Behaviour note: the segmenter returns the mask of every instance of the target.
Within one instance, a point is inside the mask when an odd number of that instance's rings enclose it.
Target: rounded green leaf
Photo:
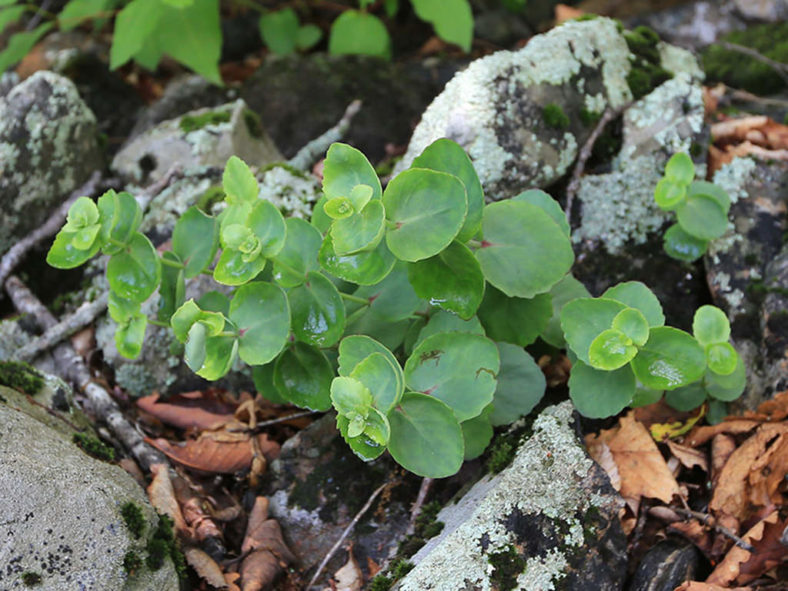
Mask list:
[[[237,250],[226,249],[222,251],[213,273],[214,280],[221,284],[233,286],[242,285],[254,279],[265,268],[266,262],[266,258],[259,256],[248,262],[244,261],[244,253]]]
[[[324,161],[322,186],[324,195],[328,199],[339,197],[349,197],[354,187],[360,184],[372,187],[373,191],[372,199],[380,199],[382,192],[380,181],[374,169],[362,152],[346,144],[340,143],[334,143],[329,148]]]
[[[634,358],[638,351],[637,347],[634,346],[631,339],[621,331],[614,329],[607,329],[598,335],[592,342],[589,348],[589,358],[590,364],[593,368],[608,371],[617,369],[627,364]]]
[[[639,381],[646,387],[658,390],[672,390],[689,384],[703,377],[706,366],[705,352],[702,346],[688,333],[672,327],[656,327],[651,329],[648,340],[631,363],[632,368]]]
[[[412,390],[425,393],[442,400],[451,407],[460,422],[478,415],[484,407],[492,401],[496,386],[496,379],[501,365],[498,350],[493,342],[485,337],[467,333],[439,333],[426,339],[416,347],[406,363],[404,369],[406,384]]]
[[[296,39],[300,25],[299,18],[291,6],[280,10],[268,12],[262,15],[259,22],[261,37],[264,42],[273,53],[281,55],[287,55],[293,53],[296,47]]]
[[[679,224],[685,232],[701,240],[712,240],[724,234],[727,228],[728,221],[725,213],[716,200],[705,195],[696,195],[682,203],[676,211]]]
[[[53,244],[47,254],[46,261],[50,266],[61,269],[69,269],[77,267],[85,263],[98,253],[101,245],[99,240],[95,240],[88,249],[82,250],[76,247],[74,243],[76,232],[69,232],[61,229],[58,233]]]
[[[704,181],[693,181],[687,189],[687,194],[689,198],[698,195],[704,195],[710,197],[716,201],[726,215],[729,211],[731,204],[730,198],[726,191],[721,187],[710,182]]]
[[[328,231],[332,223],[332,219],[325,211],[325,205],[329,199],[325,195],[321,195],[320,199],[314,205],[310,222],[317,229],[323,234]]]
[[[660,302],[651,290],[643,283],[636,281],[629,281],[621,283],[609,288],[603,293],[601,297],[617,301],[624,304],[628,307],[638,310],[642,313],[649,325],[651,327],[664,325],[665,319]]]
[[[568,272],[574,262],[574,254],[569,240],[559,225],[538,206],[520,201],[503,201],[484,206],[482,228],[484,239],[482,247],[475,252],[487,281],[510,297],[530,298],[540,293],[545,293]]]
[[[273,370],[273,383],[280,397],[287,402],[303,408],[318,411],[325,411],[331,407],[330,390],[334,373],[330,363],[319,349],[303,343],[296,343],[284,350],[275,362]]]
[[[181,343],[185,343],[188,337],[189,330],[197,322],[202,320],[209,326],[213,327],[212,333],[215,334],[224,329],[224,318],[220,313],[219,315],[203,312],[194,301],[193,299],[189,299],[180,306],[170,318],[170,324],[173,330],[174,335]],[[110,313],[113,312],[112,304],[118,300],[110,297]],[[126,303],[124,300],[123,305],[125,309]]]
[[[111,189],[98,199],[98,208],[100,212],[101,226],[101,239],[104,244],[103,253],[112,255],[123,249],[120,245],[109,243],[110,238],[114,241],[127,244],[139,227],[142,220],[142,210],[133,196],[126,192],[117,193]]]
[[[437,35],[445,41],[458,45],[466,52],[470,52],[473,35],[473,16],[470,2],[466,0],[414,0],[412,3],[415,11],[419,18],[432,24]]]
[[[371,355],[378,353],[382,354],[388,361],[398,374],[398,390],[404,390],[404,376],[399,363],[391,351],[382,344],[368,336],[362,335],[352,335],[344,338],[340,343],[338,349],[338,371],[341,376],[350,376],[358,364]]]
[[[227,374],[235,361],[239,346],[238,338],[226,336],[216,336],[207,338],[205,345],[205,360],[202,366],[196,373],[205,379],[210,381],[217,380]]]
[[[404,263],[398,263],[385,278],[376,285],[362,286],[354,292],[355,296],[365,298],[371,302],[370,309],[382,319],[391,322],[396,322],[410,317],[413,313],[424,305],[422,301],[415,292],[408,279],[407,271]]]
[[[641,346],[647,341],[649,334],[649,325],[644,315],[638,310],[634,308],[628,308],[618,313],[613,320],[612,328],[618,330],[631,339],[634,345]]]
[[[663,178],[656,185],[654,196],[656,203],[661,210],[666,211],[673,211],[683,203],[687,197],[687,190],[686,186],[677,183],[667,178]]]
[[[681,152],[673,155],[668,161],[665,168],[665,177],[678,184],[686,186],[690,184],[693,180],[695,175],[695,168],[691,158],[688,154]]]
[[[351,200],[344,196],[338,196],[327,200],[323,206],[323,210],[326,215],[333,220],[340,220],[352,216],[356,211]]]
[[[287,297],[281,288],[272,284],[260,282],[245,284],[237,290],[230,304],[229,318],[238,327],[238,353],[242,360],[251,365],[262,365],[274,359],[285,345],[290,329],[290,313]]]
[[[127,321],[135,315],[139,313],[141,308],[141,303],[134,301],[121,298],[115,293],[110,290],[108,297],[108,311],[110,316],[116,323],[121,324]]]
[[[363,184],[359,184],[352,189],[348,198],[352,203],[354,211],[358,212],[362,211],[368,202],[372,199],[374,192],[373,188],[371,186]]]
[[[428,322],[421,328],[413,345],[414,348],[427,338],[438,333],[458,332],[475,334],[485,336],[485,332],[479,320],[475,315],[468,320],[465,320],[450,312],[439,310],[431,315]]]
[[[706,345],[706,357],[708,366],[710,370],[717,374],[725,376],[730,375],[736,369],[738,358],[738,354],[734,348],[727,342]]]
[[[576,298],[565,305],[561,312],[561,325],[567,344],[580,360],[589,365],[589,348],[598,335],[611,327],[614,319],[627,306],[619,301],[603,298]]]
[[[350,420],[342,415],[337,415],[337,426],[343,438],[358,457],[365,461],[370,461],[378,457],[386,450],[385,446],[390,437],[390,428],[388,419],[374,408],[370,408],[370,412],[364,421],[363,432],[359,435],[352,438],[349,434]]]
[[[345,327],[347,334],[353,334],[366,335],[377,340],[393,351],[398,349],[403,343],[411,322],[410,318],[397,321],[391,321],[381,317],[372,310],[368,310]]]
[[[329,273],[343,280],[362,285],[374,285],[382,281],[393,269],[396,259],[389,249],[384,241],[379,242],[375,249],[356,253],[351,255],[339,256],[334,250],[332,238],[329,232],[324,239],[318,255],[321,267]]]
[[[461,428],[451,409],[443,402],[433,397],[418,393],[406,392],[400,403],[389,415],[391,433],[388,448],[394,460],[406,469],[420,476],[434,478],[440,478],[450,476],[456,473],[462,464],[464,456],[464,442]]]
[[[223,173],[223,188],[226,195],[228,203],[253,202],[257,201],[259,190],[259,185],[254,175],[246,164],[241,159],[236,156],[231,156],[228,160]]]
[[[493,436],[493,429],[489,417],[489,406],[480,415],[471,419],[465,421],[460,424],[462,431],[465,451],[464,456],[464,460],[471,460],[480,456],[488,446]]]
[[[521,193],[510,199],[513,201],[522,201],[539,207],[553,219],[559,226],[568,238],[571,231],[565,213],[557,201],[544,191],[537,189],[531,189]]]
[[[659,390],[654,390],[637,385],[635,392],[629,407],[635,408],[645,406],[659,402],[663,395],[663,391]]]
[[[481,305],[478,310],[478,315],[487,335],[493,340],[507,342],[525,347],[533,342],[545,328],[552,314],[551,296],[547,294],[540,294],[529,299],[513,297],[508,297],[502,292],[488,285]]]
[[[492,405],[492,410],[489,418],[492,425],[497,426],[511,423],[528,414],[533,410],[545,394],[546,382],[544,374],[531,356],[521,347],[506,343],[496,343],[499,351],[501,363]]]
[[[340,255],[349,255],[364,250],[374,249],[382,239],[385,227],[385,212],[383,204],[379,199],[369,202],[361,212],[344,218],[335,220],[330,231],[335,252]]]
[[[275,362],[260,366],[254,366],[252,369],[252,376],[255,387],[258,393],[271,402],[278,404],[288,404],[290,400],[281,394],[274,384],[274,378]]]
[[[119,324],[115,332],[114,339],[117,350],[123,356],[130,359],[136,359],[140,354],[144,339],[147,322],[147,317],[141,313],[136,313],[128,318],[125,322]]]
[[[606,371],[595,369],[580,361],[573,363],[568,384],[570,397],[579,413],[590,418],[604,418],[616,415],[628,405],[632,399],[635,392],[636,381],[631,368],[627,365],[613,371]]]
[[[469,248],[456,240],[444,250],[433,257],[408,265],[408,278],[418,296],[441,308],[455,313],[461,317],[467,319],[473,316],[481,303],[485,287],[485,281],[478,262]]]
[[[704,305],[697,309],[694,315],[692,324],[693,334],[700,344],[705,345],[716,343],[727,343],[730,337],[730,323],[725,313],[720,309],[714,306],[708,305]]]
[[[388,356],[382,353],[376,352],[359,362],[350,374],[350,377],[354,378],[364,384],[372,394],[374,407],[386,414],[396,405],[404,392],[404,383],[402,377],[402,371],[398,363],[394,365]]]
[[[707,396],[706,391],[700,382],[696,382],[665,393],[665,402],[674,409],[683,412],[691,411],[702,405],[705,401]]]
[[[414,159],[411,167],[426,169],[447,173],[456,176],[463,184],[466,190],[468,210],[465,220],[457,236],[457,240],[464,242],[474,237],[481,227],[482,211],[484,204],[483,190],[477,174],[471,161],[464,149],[453,140],[446,138],[441,138],[426,147],[422,153]]]
[[[353,377],[345,377],[342,376],[333,378],[330,387],[330,401],[339,414],[344,416],[348,416],[355,413],[366,415],[373,402],[373,396],[369,389],[365,386],[363,382]]]
[[[161,276],[160,262],[154,247],[144,235],[136,233],[131,238],[124,250],[112,256],[107,265],[107,278],[111,289],[123,298],[141,302],[146,300],[158,286]]]
[[[374,56],[389,59],[391,52],[391,42],[387,29],[380,19],[370,13],[353,10],[346,10],[332,23],[329,40],[329,53],[333,55],[354,54]]]
[[[707,241],[699,239],[690,235],[682,229],[679,224],[674,224],[668,228],[663,239],[665,252],[670,256],[675,259],[689,262],[693,262],[702,256],[706,251],[708,245]]]
[[[205,362],[207,354],[206,350],[207,334],[207,327],[202,323],[196,322],[189,328],[184,351],[185,351],[184,358],[187,365],[192,371],[197,372],[202,368]]]
[[[185,297],[185,290],[184,269],[162,264],[161,279],[159,290],[159,299],[157,313],[157,319],[161,321],[168,322],[173,313],[184,303]],[[164,251],[162,254],[162,259],[170,261],[176,264],[181,264],[178,255],[170,251]]]
[[[706,371],[704,378],[704,385],[709,395],[713,398],[720,401],[729,402],[737,399],[744,391],[746,384],[746,370],[742,359],[737,354],[737,362],[734,371],[728,375],[720,375],[715,373],[709,367]]]
[[[296,45],[299,50],[307,50],[309,49],[319,42],[323,35],[322,30],[317,25],[311,24],[307,24],[300,27],[299,28],[296,34]]]
[[[290,304],[292,319],[292,329],[296,339],[323,348],[332,346],[342,337],[345,327],[345,307],[339,292],[331,281],[318,272],[309,272],[305,282],[301,285],[290,290],[287,297]]]
[[[285,243],[286,231],[286,227],[284,219],[279,210],[270,201],[260,200],[252,209],[246,223],[260,241],[262,247],[261,256],[270,258],[279,253]]]
[[[67,212],[66,222],[63,228],[69,231],[77,231],[95,225],[99,220],[99,211],[95,202],[88,197],[83,196],[76,199]]]
[[[215,257],[219,242],[219,229],[216,219],[203,213],[198,207],[194,206],[186,210],[177,221],[173,230],[172,241],[172,250],[178,255],[185,265],[185,278],[191,278],[196,277],[212,263]]]
[[[318,269],[318,254],[322,241],[322,237],[316,228],[301,218],[287,218],[286,223],[286,237],[283,249],[273,258],[273,278],[281,287],[294,287],[303,283],[308,273]]]
[[[583,284],[571,275],[567,275],[553,286],[550,291],[552,303],[552,316],[548,321],[540,336],[546,342],[556,348],[564,348],[566,344],[560,322],[561,311],[566,303],[574,299],[590,297],[590,294]]]
[[[385,233],[388,247],[397,258],[413,262],[434,256],[448,246],[457,235],[464,223],[468,207],[465,187],[458,177],[438,171],[411,168],[399,174],[389,183],[383,196],[387,219],[394,226]]]
[[[728,411],[728,403],[719,400],[711,399],[709,401],[705,418],[708,424],[715,425],[721,422],[730,414]]]

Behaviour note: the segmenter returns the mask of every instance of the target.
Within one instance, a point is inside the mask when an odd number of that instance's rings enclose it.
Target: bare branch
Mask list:
[[[307,171],[313,163],[319,159],[327,150],[332,143],[339,141],[345,136],[352,120],[359,111],[362,105],[361,100],[353,100],[346,109],[342,117],[335,126],[331,128],[317,138],[311,141],[301,148],[294,157],[288,160],[287,164],[299,170]]]
[[[717,44],[726,49],[746,55],[770,67],[788,84],[788,65],[776,61],[751,48],[727,41],[718,41]]]

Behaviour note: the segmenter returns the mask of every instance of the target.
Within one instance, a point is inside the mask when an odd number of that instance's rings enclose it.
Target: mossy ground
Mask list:
[[[210,111],[197,115],[185,115],[180,119],[179,126],[181,130],[187,133],[201,129],[209,125],[216,125],[229,122],[231,118],[232,114],[228,109],[223,111]]]
[[[44,385],[44,378],[35,368],[28,364],[23,362],[9,361],[0,362],[0,385],[15,389],[27,394],[32,395],[36,394]]]
[[[108,462],[113,462],[115,459],[115,450],[102,442],[95,436],[84,433],[75,433],[73,436],[74,443],[80,447],[87,454],[97,459]]]
[[[658,34],[648,27],[640,26],[623,34],[631,52],[634,56],[630,72],[627,76],[627,82],[635,99],[641,98],[658,86],[672,77],[671,73],[662,68],[658,45],[660,41]]]

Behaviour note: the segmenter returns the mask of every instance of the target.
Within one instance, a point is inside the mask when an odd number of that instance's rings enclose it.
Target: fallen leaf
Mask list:
[[[742,418],[746,418],[760,421],[775,422],[780,421],[788,417],[788,390],[776,394],[770,399],[759,405],[757,411],[748,411],[744,413]]]
[[[255,447],[251,436],[245,432],[232,432],[225,430],[218,431],[205,431],[196,439],[183,442],[173,443],[161,438],[155,439],[145,438],[147,442],[175,461],[189,468],[209,473],[219,473],[230,474],[250,468],[255,454]],[[259,446],[267,460],[273,460],[278,456],[279,444],[269,440],[267,434],[260,434],[256,436]]]
[[[667,439],[666,443],[671,452],[684,467],[691,469],[695,466],[699,466],[703,471],[708,473],[709,469],[707,457],[705,453],[693,448],[687,447]]]
[[[211,538],[217,538],[221,541],[223,537],[221,531],[213,520],[212,516],[207,513],[203,508],[203,501],[188,484],[184,478],[178,476],[171,479],[175,497],[178,502],[185,521],[193,532],[195,539],[201,542]]]
[[[268,519],[268,498],[260,496],[256,498],[255,503],[249,516],[246,532],[241,549],[242,554],[248,554],[242,563],[240,571],[243,591],[259,591],[272,584],[284,567],[296,560],[283,540],[280,527],[276,519]]]
[[[710,556],[712,552],[714,537],[707,527],[697,520],[692,519],[687,521],[676,521],[669,524],[668,531],[674,531],[679,533],[699,549],[705,556]]]
[[[683,412],[673,409],[662,399],[655,403],[633,409],[635,419],[649,429],[655,441],[661,442],[667,439],[678,437],[689,430],[705,415],[706,409],[705,404],[696,410]]]
[[[703,582],[698,582],[695,581],[691,582],[685,582],[674,590],[677,591],[752,591],[751,587],[740,587],[732,588],[725,586],[716,585]]]
[[[214,391],[209,390],[205,392],[197,391],[180,394],[169,397],[166,402],[160,402],[158,392],[144,397],[137,399],[137,406],[142,410],[152,415],[167,424],[183,429],[194,428],[202,430],[213,429],[233,419],[234,407],[220,401]]]
[[[200,549],[195,547],[187,547],[182,549],[186,560],[200,578],[216,589],[225,589],[229,587],[221,568],[207,553]]]
[[[712,489],[716,488],[722,468],[728,460],[730,456],[736,449],[736,442],[733,436],[723,433],[719,433],[713,437],[711,447],[711,479]]]
[[[587,13],[583,11],[564,4],[557,4],[554,9],[556,24],[557,25],[569,20],[577,18]]]
[[[748,432],[759,426],[762,422],[748,419],[736,419],[738,420],[725,421],[715,425],[695,427],[684,439],[683,444],[692,447],[697,447],[712,439],[717,434],[724,433],[733,435]]]
[[[148,496],[152,505],[160,513],[166,515],[172,519],[174,523],[175,530],[182,535],[190,535],[189,529],[185,521],[174,493],[167,466],[163,464],[153,464],[150,469],[154,477],[147,489]]]
[[[242,591],[240,587],[237,584],[237,582],[240,578],[240,574],[234,572],[232,573],[225,573],[224,576],[227,585],[228,591]]]
[[[352,543],[348,549],[348,561],[339,569],[335,572],[333,578],[335,582],[335,591],[361,591],[363,584],[363,574],[356,560],[353,555]]]
[[[621,478],[615,461],[608,445],[604,441],[594,444],[589,450],[589,454],[603,469],[607,474],[614,489],[618,492],[621,488]]]

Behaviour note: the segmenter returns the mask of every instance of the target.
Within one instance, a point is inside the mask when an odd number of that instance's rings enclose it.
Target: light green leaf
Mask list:
[[[246,163],[236,156],[231,156],[227,162],[224,170],[222,184],[228,203],[231,204],[246,202],[253,204],[257,202],[259,190],[259,185],[254,175]]]
[[[185,277],[189,279],[197,276],[211,264],[217,252],[219,240],[219,228],[216,219],[204,213],[194,206],[186,210],[177,221],[173,230],[172,239],[172,249],[178,255],[185,265]]]
[[[691,158],[688,154],[681,152],[673,155],[668,161],[665,168],[665,177],[680,185],[688,186],[693,181],[695,174],[695,168]]]
[[[133,236],[124,250],[112,256],[107,264],[106,274],[111,290],[124,298],[141,302],[146,300],[158,287],[161,277],[160,263],[154,247],[143,234],[137,233]]]
[[[264,13],[260,19],[259,24],[261,36],[264,42],[273,53],[283,55],[288,55],[295,51],[298,32],[300,26],[300,22],[297,14],[292,8],[288,7],[280,10]]]
[[[478,315],[487,335],[493,340],[506,342],[522,346],[526,346],[534,342],[539,335],[546,327],[552,313],[551,295],[547,294],[540,294],[532,298],[523,298],[509,297],[493,287],[488,286],[482,303],[478,310]]]
[[[224,285],[237,286],[247,283],[256,277],[264,268],[266,264],[266,258],[259,256],[248,262],[244,261],[244,253],[236,250],[228,250],[223,251],[219,259],[213,272],[213,277],[215,281]]]
[[[590,364],[593,368],[608,371],[617,369],[627,364],[634,358],[638,351],[637,347],[634,346],[631,339],[621,331],[614,329],[607,329],[598,335],[592,342],[589,348],[589,358]]]
[[[283,249],[273,258],[273,278],[282,287],[294,287],[302,284],[306,278],[308,272],[318,270],[318,254],[322,241],[322,237],[316,228],[301,218],[289,218],[285,221],[286,229],[286,237]]]
[[[321,40],[323,33],[321,29],[317,25],[311,24],[307,24],[300,27],[299,28],[296,34],[296,47],[300,50],[304,51],[309,49],[315,45]]]
[[[523,192],[510,199],[513,201],[522,201],[539,207],[553,219],[559,226],[568,238],[571,231],[566,215],[556,200],[544,191],[537,189],[532,189]]]
[[[399,401],[404,391],[404,383],[402,379],[402,371],[398,364],[394,365],[386,354],[378,352],[371,354],[357,364],[349,376],[354,378],[366,386],[372,394],[374,406],[386,415]]]
[[[371,14],[353,10],[346,10],[332,23],[329,40],[329,51],[330,55],[358,54],[378,57],[389,59],[391,55],[391,42],[387,29],[380,19]]]
[[[591,418],[603,418],[616,415],[628,405],[634,396],[636,380],[629,365],[613,371],[606,371],[595,369],[580,361],[573,364],[569,381],[569,390],[570,396],[577,410],[584,416]]]
[[[466,52],[470,52],[473,35],[473,18],[470,3],[466,0],[412,0],[413,7],[419,18],[432,24],[438,36],[445,41],[458,45]]]
[[[287,296],[290,306],[292,318],[292,329],[296,339],[322,348],[331,347],[342,337],[345,327],[345,306],[337,289],[331,281],[318,272],[309,272],[305,282],[301,285],[290,290]]]
[[[363,382],[353,377],[346,377],[340,376],[333,379],[330,386],[330,400],[334,407],[340,415],[347,416],[358,413],[365,417],[373,403],[373,396],[369,389]]]
[[[331,407],[330,390],[334,373],[330,363],[319,349],[303,343],[295,343],[290,347],[286,348],[277,359],[273,370],[273,383],[279,395],[286,401],[299,407],[317,411],[326,411]]]
[[[139,205],[132,195],[126,192],[117,193],[112,189],[100,197],[97,204],[100,214],[101,228],[101,240],[104,245],[101,250],[106,254],[114,255],[121,251],[123,247],[110,243],[110,240],[124,244],[128,243],[141,224],[142,218],[142,211]]]
[[[329,199],[336,197],[349,197],[354,187],[360,184],[367,185],[373,188],[372,199],[380,199],[382,194],[381,184],[375,170],[364,155],[358,150],[346,144],[340,143],[335,143],[330,146],[324,161],[323,178],[322,186],[324,195]]]
[[[338,371],[341,376],[350,376],[354,370],[363,360],[376,353],[382,354],[386,358],[397,374],[398,391],[404,391],[404,376],[401,367],[391,351],[382,344],[375,340],[365,335],[352,335],[344,338],[340,343],[338,350],[339,354],[338,361]]]
[[[668,178],[663,178],[657,183],[654,194],[655,201],[658,207],[664,211],[672,211],[678,208],[687,198],[687,186],[679,184]]]
[[[324,207],[328,200],[328,198],[323,194],[314,205],[311,218],[310,223],[324,235],[329,230],[332,223],[332,218],[326,214]]]
[[[242,286],[237,290],[230,304],[229,319],[237,326],[239,335],[238,353],[242,360],[251,365],[263,365],[274,359],[285,346],[290,329],[290,312],[286,295],[282,289],[270,283],[254,282]]]
[[[545,393],[546,383],[545,377],[542,371],[531,356],[521,347],[506,343],[497,343],[500,356],[501,363],[489,421],[495,426],[509,424],[530,413],[540,401]]]
[[[235,361],[238,349],[238,339],[227,336],[216,336],[207,338],[205,345],[206,352],[205,361],[202,367],[196,373],[205,379],[210,381],[217,380],[227,374]]]
[[[708,305],[704,305],[697,309],[694,315],[692,324],[693,334],[701,345],[706,345],[716,343],[727,343],[730,337],[730,324],[728,318],[722,310],[714,306]]]
[[[70,269],[82,265],[98,253],[100,246],[100,242],[96,240],[86,249],[80,249],[75,246],[75,239],[78,232],[71,232],[61,229],[58,233],[53,244],[47,254],[46,261],[50,266],[61,269]]]
[[[358,457],[365,461],[370,461],[378,457],[386,450],[385,443],[379,442],[388,442],[390,435],[390,427],[387,418],[372,407],[364,422],[364,432],[355,437],[350,437],[349,432],[350,421],[345,416],[337,415],[337,426],[343,438]]]
[[[634,308],[628,308],[618,313],[614,319],[612,324],[612,328],[618,330],[632,340],[632,343],[637,346],[642,346],[647,341],[649,334],[649,325],[644,315],[638,310]]]
[[[362,285],[374,285],[382,281],[391,271],[394,267],[396,260],[384,241],[380,241],[374,250],[363,251],[350,255],[340,256],[335,252],[331,235],[327,234],[324,239],[318,255],[321,267],[329,273],[343,280]]]
[[[704,386],[711,397],[717,400],[728,402],[735,400],[743,393],[746,385],[746,370],[741,357],[737,355],[737,363],[733,372],[728,375],[720,375],[707,368],[704,378]]]
[[[628,306],[618,301],[604,298],[578,298],[566,303],[561,312],[561,326],[568,345],[577,356],[586,364],[590,364],[588,353],[592,342],[600,334],[611,327],[614,318]]]
[[[324,204],[323,210],[326,215],[333,220],[340,220],[351,216],[356,212],[350,199],[344,196],[339,196],[327,200]]]
[[[333,243],[334,250],[338,255],[343,256],[355,254],[361,251],[374,249],[382,239],[385,226],[385,210],[383,204],[380,200],[369,201],[361,212],[339,219],[335,219],[330,231]]]
[[[262,248],[260,255],[267,258],[277,255],[284,245],[286,236],[286,226],[281,212],[270,201],[260,200],[252,209],[247,221],[247,225],[254,233],[260,241]]]
[[[123,65],[137,53],[141,50],[146,39],[152,35],[157,28],[160,18],[165,12],[157,0],[131,0],[118,14],[116,18],[112,44],[110,52],[110,68],[115,69]]]
[[[69,31],[80,25],[85,20],[109,16],[107,13],[111,9],[113,4],[111,0],[70,0],[58,15],[58,22],[59,28],[63,31]]]
[[[33,47],[55,24],[51,22],[45,22],[32,30],[15,33],[9,38],[5,49],[0,54],[0,72],[4,72],[19,61],[30,52]]]
[[[617,301],[622,303],[631,308],[638,310],[642,313],[649,325],[651,327],[664,325],[665,319],[663,311],[658,299],[646,285],[637,281],[629,281],[621,283],[609,288],[603,293],[601,297]]]
[[[735,349],[727,342],[706,345],[706,356],[708,367],[714,373],[725,376],[729,375],[735,371],[739,356]]]
[[[0,10],[0,34],[4,31],[8,25],[18,21],[28,8],[26,5],[18,5],[16,6],[11,6]],[[11,4],[17,0],[13,0],[13,2],[7,2],[5,5]],[[0,6],[4,6],[4,4],[0,4]]]
[[[115,331],[114,340],[118,352],[124,357],[131,359],[136,359],[140,354],[144,340],[145,332],[148,320],[144,314],[137,312],[129,317],[122,323],[119,324]]]
[[[716,201],[727,217],[731,204],[730,197],[722,187],[706,181],[693,181],[689,186],[687,190],[688,197],[691,198],[697,195],[704,195],[709,197]]]
[[[689,384],[703,377],[706,366],[705,352],[698,342],[689,334],[671,327],[656,327],[651,329],[648,340],[631,363],[636,377],[646,387],[658,390],[672,390]]]
[[[707,241],[699,239],[690,235],[682,229],[679,224],[674,224],[668,228],[664,236],[664,248],[667,254],[675,259],[689,262],[693,262],[701,257],[706,251],[708,245]]]
[[[727,228],[728,221],[725,213],[716,200],[706,195],[697,195],[687,200],[678,207],[676,212],[679,225],[687,233],[701,240],[712,240],[724,234]]]
[[[111,318],[118,324],[123,324],[140,312],[141,307],[141,303],[119,297],[116,293],[110,291],[108,298],[108,311]]]

